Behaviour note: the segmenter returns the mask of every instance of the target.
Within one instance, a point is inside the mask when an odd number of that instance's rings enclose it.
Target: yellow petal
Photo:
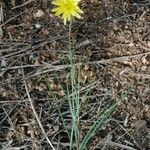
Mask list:
[[[61,6],[62,5],[61,1],[57,0],[58,1],[52,1],[52,4],[57,6]]]
[[[64,21],[65,26],[67,22],[71,20],[72,16],[73,17],[81,18],[80,13],[84,13],[83,12],[78,6],[78,3],[82,0],[56,0],[51,3],[58,7],[55,8],[51,10],[53,11],[51,12],[54,12],[56,16],[60,16]]]

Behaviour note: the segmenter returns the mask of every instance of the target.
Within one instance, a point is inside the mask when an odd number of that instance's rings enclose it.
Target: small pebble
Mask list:
[[[37,24],[39,23],[35,24],[35,26],[38,30],[39,29],[41,28],[41,24]]]
[[[2,67],[6,67],[7,65],[6,59],[4,58],[2,59],[1,60],[0,66]]]

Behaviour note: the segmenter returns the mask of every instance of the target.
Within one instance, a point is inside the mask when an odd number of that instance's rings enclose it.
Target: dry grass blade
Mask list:
[[[33,101],[30,96],[27,85],[25,78],[24,71],[22,67],[22,71],[24,82],[27,95],[32,109],[35,117],[38,123],[40,128],[46,139],[49,144],[53,150],[55,150],[55,149],[52,144],[47,135],[46,134],[46,133],[40,120],[34,106]]]
[[[25,12],[26,11],[22,12],[11,18],[5,22],[0,25],[0,29],[2,27],[16,18],[24,14]]]
[[[2,2],[0,2],[0,21],[1,25],[3,21],[3,9]],[[0,38],[4,37],[3,36],[3,30],[1,26],[0,28]]]
[[[107,143],[107,145],[112,146],[114,146],[122,149],[131,150],[138,150],[129,146],[124,145],[119,143],[111,142],[111,141]]]
[[[36,0],[29,0],[20,5],[13,7],[12,10],[18,8],[23,7],[28,4]]]

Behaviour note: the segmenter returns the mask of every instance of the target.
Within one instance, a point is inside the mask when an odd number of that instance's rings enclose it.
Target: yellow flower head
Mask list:
[[[66,24],[66,22],[71,20],[72,16],[74,17],[81,18],[81,15],[80,17],[79,13],[83,13],[83,12],[79,7],[78,5],[79,1],[82,1],[80,0],[56,0],[51,3],[57,6],[57,8],[52,9],[52,12],[55,12],[56,17],[57,16],[61,16],[64,21],[65,26]]]

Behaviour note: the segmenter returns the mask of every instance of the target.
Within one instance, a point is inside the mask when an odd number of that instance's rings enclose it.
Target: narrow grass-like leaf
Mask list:
[[[99,116],[99,117],[91,127],[85,136],[80,145],[80,150],[85,150],[87,145],[89,141],[95,134],[98,129],[102,128],[102,127],[110,115],[115,109],[117,105],[116,103],[114,104],[107,110],[102,114]]]

